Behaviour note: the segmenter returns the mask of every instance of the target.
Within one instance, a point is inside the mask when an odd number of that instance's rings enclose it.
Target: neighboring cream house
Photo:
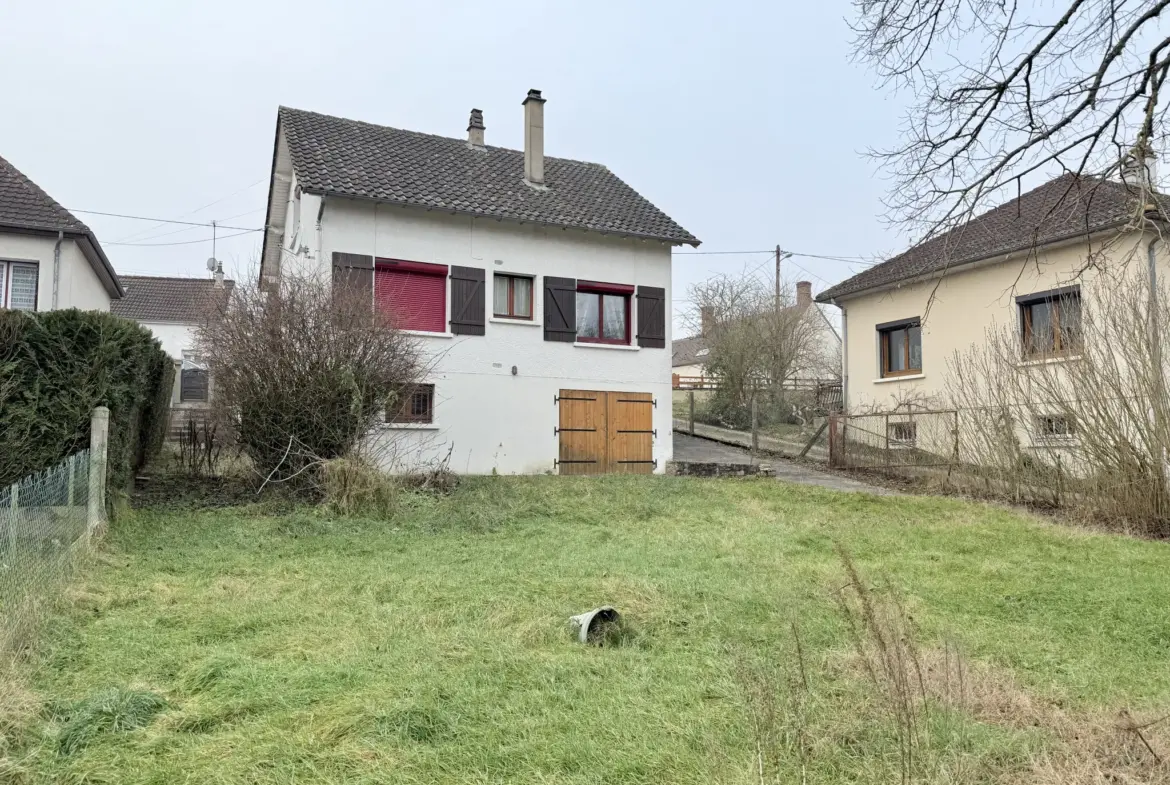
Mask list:
[[[1151,264],[1161,277],[1170,272],[1170,255],[1154,234],[1126,228],[1140,224],[1144,208],[1137,190],[1118,182],[1070,175],[1057,178],[950,231],[829,288],[817,300],[840,307],[844,335],[843,380],[846,412],[890,411],[909,401],[926,408],[947,406],[947,365],[956,352],[986,344],[989,329],[1009,327],[1019,335],[1021,364],[1075,361],[1082,302],[1091,307],[1097,274],[1087,267],[1091,257],[1100,268],[1128,263],[1136,273]],[[1135,296],[1144,297],[1140,284],[1135,280]]]
[[[217,273],[209,279],[151,276],[120,276],[126,296],[112,304],[111,310],[116,315],[136,321],[151,331],[174,362],[176,371],[171,400],[171,433],[184,426],[187,420],[205,411],[209,403],[212,387],[206,368],[197,350],[197,332],[211,310],[222,303],[234,285],[234,281],[224,279],[222,273]]]
[[[388,447],[387,468],[449,456],[453,471],[471,473],[582,473],[663,471],[672,454],[670,367],[671,248],[700,242],[602,165],[544,156],[544,97],[533,89],[523,101],[524,151],[487,146],[482,112],[473,109],[466,139],[441,137],[286,108],[278,112],[260,283],[275,286],[284,270],[321,275],[369,291],[370,301],[421,342],[432,369],[399,410],[391,411],[375,442]]]
[[[0,308],[41,311],[69,308],[109,311],[112,301],[124,295],[118,278],[93,232],[5,159],[0,156]]]

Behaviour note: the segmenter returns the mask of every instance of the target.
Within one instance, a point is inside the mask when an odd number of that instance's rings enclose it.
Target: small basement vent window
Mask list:
[[[1065,441],[1076,437],[1076,422],[1072,417],[1065,415],[1042,415],[1036,417],[1035,426],[1037,436],[1040,441]]]
[[[887,436],[890,446],[915,446],[917,435],[917,423],[912,421],[904,421],[902,422],[889,422],[887,428]]]
[[[403,392],[401,404],[397,412],[387,411],[387,422],[394,423],[412,423],[429,424],[433,422],[434,395],[434,384],[418,384],[412,386]]]

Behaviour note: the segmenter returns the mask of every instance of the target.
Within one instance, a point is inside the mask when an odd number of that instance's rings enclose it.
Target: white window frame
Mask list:
[[[39,262],[35,261],[12,259],[0,259],[0,308],[11,309],[11,295],[12,267],[19,267],[32,268],[36,273],[36,289],[31,309],[19,309],[34,312],[38,310],[39,302]]]

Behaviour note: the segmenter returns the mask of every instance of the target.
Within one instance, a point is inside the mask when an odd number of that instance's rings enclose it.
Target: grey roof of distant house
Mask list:
[[[87,226],[51,197],[5,158],[0,157],[0,227],[42,233],[52,233],[61,232],[74,238],[81,237],[88,241],[100,266],[105,274],[103,280],[112,296],[118,296],[122,293],[114,270],[92,231]]]
[[[876,265],[822,292],[817,298],[817,302],[826,302],[926,275],[936,274],[957,266],[1090,235],[1103,230],[1123,226],[1138,211],[1137,195],[1121,183],[1096,178],[1066,174],[1048,182],[945,233],[913,247],[899,255]],[[1164,208],[1170,206],[1170,198],[1159,196]]]
[[[672,367],[702,364],[702,358],[698,353],[707,348],[707,342],[704,336],[697,335],[684,338],[672,340]]]
[[[210,309],[220,301],[216,298],[226,297],[234,285],[233,281],[227,280],[222,287],[217,287],[212,279],[164,277],[158,276],[121,276],[126,295],[111,304],[111,310],[115,315],[141,322],[171,322],[197,325],[203,322]]]
[[[534,188],[525,182],[523,152],[494,146],[473,147],[465,140],[426,134],[282,107],[278,115],[300,187],[306,192],[371,200],[627,236],[698,246],[700,241],[602,165],[552,157],[545,157],[545,189]]]

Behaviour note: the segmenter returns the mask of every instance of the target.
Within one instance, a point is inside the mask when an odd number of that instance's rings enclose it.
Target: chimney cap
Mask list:
[[[525,99],[521,104],[525,104],[530,101],[537,101],[543,103],[547,100],[542,98],[541,91],[537,89],[530,89]]]
[[[467,130],[478,129],[484,129],[483,114],[481,110],[476,108],[472,108],[470,114],[469,125]]]

